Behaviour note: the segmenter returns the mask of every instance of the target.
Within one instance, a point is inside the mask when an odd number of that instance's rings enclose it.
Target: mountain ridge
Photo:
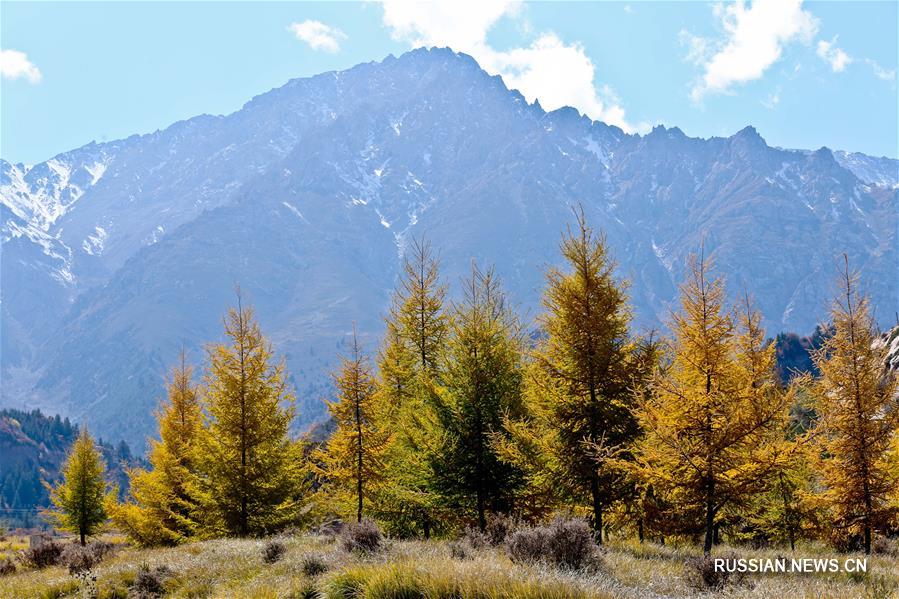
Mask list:
[[[45,227],[14,206],[12,164],[0,160],[0,189],[3,242],[2,309],[3,405],[32,405],[91,420],[139,446],[167,365],[183,343],[200,359],[200,344],[220,337],[219,319],[235,281],[248,290],[276,347],[288,357],[307,424],[323,415],[322,397],[329,392],[326,376],[351,321],[357,320],[369,350],[373,351],[404,247],[411,237],[427,234],[442,252],[447,280],[454,284],[472,258],[496,263],[514,301],[530,314],[537,312],[543,265],[557,260],[557,236],[570,219],[570,205],[581,202],[595,226],[604,230],[630,287],[639,327],[661,326],[674,299],[687,255],[704,243],[734,288],[756,292],[772,335],[785,328],[809,332],[822,316],[834,258],[845,250],[863,270],[876,302],[890,312],[899,303],[890,265],[895,263],[898,164],[854,153],[771,148],[751,125],[730,137],[690,138],[677,127],[658,126],[645,135],[631,135],[565,107],[548,113],[479,68],[473,58],[442,49],[422,50],[290,82],[254,97],[230,115],[193,117],[162,130],[106,144],[87,144],[84,162],[101,150],[116,150],[98,179],[75,181],[80,195],[60,210],[49,207],[41,212],[57,216]],[[33,188],[47,189],[35,175]]]

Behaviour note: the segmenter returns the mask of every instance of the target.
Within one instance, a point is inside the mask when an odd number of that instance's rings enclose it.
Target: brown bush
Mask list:
[[[70,575],[75,575],[87,571],[92,570],[99,560],[89,546],[82,546],[79,544],[73,543],[65,546],[60,556],[59,563],[68,568]]]
[[[5,558],[0,561],[0,576],[5,576],[13,574],[16,572],[16,568],[15,563],[10,558]]]
[[[872,553],[895,557],[899,557],[899,538],[892,538],[881,536],[877,536],[872,543]]]
[[[507,537],[518,527],[517,522],[508,516],[500,514],[490,514],[487,519],[485,533],[487,541],[490,545],[495,547],[503,545]]]
[[[58,564],[60,560],[63,549],[63,544],[53,540],[48,540],[37,546],[26,549],[20,555],[21,562],[28,567],[40,569]]]
[[[465,529],[462,540],[465,543],[472,549],[479,550],[489,545],[489,538],[477,528],[469,526]]]
[[[272,539],[267,541],[263,548],[262,557],[264,563],[269,564],[275,563],[281,559],[286,552],[286,547],[283,541],[276,539]]]
[[[598,559],[598,548],[594,540],[592,530],[585,520],[577,518],[573,519],[557,518],[548,526],[549,531],[547,537],[547,551],[550,558],[555,565],[561,568],[572,570],[578,570],[590,565],[595,565]]]
[[[506,541],[507,552],[513,561],[524,563],[546,562],[563,569],[574,570],[599,567],[600,561],[598,550],[589,525],[582,519],[555,518],[548,526],[521,528],[509,535]]]
[[[726,554],[715,556],[706,555],[688,560],[686,564],[686,578],[688,583],[698,590],[723,590],[726,586],[741,584],[745,579],[745,573],[739,572],[728,572],[726,568],[716,571],[715,564],[716,559],[721,559],[732,562],[739,558],[735,553],[731,552]]]
[[[302,562],[302,568],[303,574],[309,577],[314,577],[324,573],[329,569],[327,564],[322,556],[318,554],[310,554],[305,556]]]
[[[546,553],[548,530],[544,527],[530,527],[516,530],[506,539],[506,550],[511,560],[515,562],[528,564],[538,562],[545,559]]]
[[[128,599],[157,599],[165,596],[165,590],[164,581],[171,573],[170,569],[165,566],[158,566],[152,569],[146,564],[141,564],[138,569],[135,579],[130,588],[128,594]]]
[[[377,552],[382,547],[383,537],[381,530],[373,520],[363,518],[362,522],[345,524],[341,533],[341,544],[344,550],[348,552],[371,553]]]

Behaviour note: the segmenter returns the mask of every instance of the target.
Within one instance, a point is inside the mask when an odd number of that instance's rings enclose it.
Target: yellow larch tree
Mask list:
[[[386,421],[380,417],[376,394],[376,382],[367,358],[361,353],[354,325],[351,355],[342,359],[341,365],[334,377],[337,394],[336,401],[328,402],[329,412],[336,425],[336,429],[324,447],[313,453],[313,469],[323,480],[323,493],[338,505],[346,507],[345,512],[354,513],[357,522],[362,522],[365,500],[375,502],[385,473],[385,456],[391,433],[385,427]]]
[[[105,466],[99,449],[88,431],[86,426],[82,426],[81,431],[70,449],[62,469],[62,480],[54,486],[48,485],[52,507],[44,515],[60,529],[77,534],[81,545],[85,545],[86,539],[99,531],[107,518],[105,506],[110,502],[105,496],[107,487],[105,479]]]
[[[633,375],[637,371],[635,343],[629,336],[630,313],[625,285],[614,277],[615,264],[609,256],[604,237],[594,233],[587,223],[582,210],[577,210],[577,228],[563,236],[560,248],[568,268],[549,268],[543,299],[544,312],[539,321],[546,335],[533,353],[533,365],[529,368],[526,398],[527,416],[520,422],[507,422],[510,443],[500,442],[501,455],[521,469],[526,475],[526,501],[538,512],[548,509],[547,502],[560,501],[590,513],[598,542],[602,542],[603,518],[606,512],[630,491],[627,474],[620,464],[640,431],[633,413]]]
[[[228,342],[208,347],[209,364],[204,379],[203,391],[205,425],[198,440],[197,461],[205,535],[231,534],[243,537],[267,534],[295,521],[301,506],[302,494],[302,471],[301,444],[289,437],[289,428],[295,412],[294,397],[288,386],[284,363],[273,363],[273,349],[263,335],[250,307],[244,306],[239,290],[237,307],[228,311],[224,324]]]
[[[433,408],[440,376],[440,359],[446,343],[449,319],[444,306],[447,289],[440,279],[439,262],[429,242],[425,240],[413,240],[403,263],[403,270],[386,319],[387,332],[379,357],[378,402],[393,434],[387,457],[387,477],[391,483],[385,485],[382,518],[397,535],[419,534],[428,539],[435,524],[436,499],[432,491],[431,457],[439,450],[440,438],[437,432],[436,414]]]
[[[872,534],[885,529],[896,516],[897,506],[889,499],[899,486],[899,475],[890,446],[899,425],[899,380],[894,372],[885,369],[887,347],[875,346],[876,328],[867,297],[859,292],[858,274],[850,271],[847,259],[839,280],[840,290],[830,309],[835,332],[812,357],[821,374],[812,387],[818,417],[815,438],[817,464],[823,488],[816,500],[829,512],[829,523],[838,534],[838,541],[851,546],[856,540],[867,554],[871,552]]]
[[[124,503],[109,506],[111,518],[115,525],[135,543],[144,546],[178,544],[198,534],[197,517],[198,502],[195,493],[196,442],[202,426],[202,415],[198,391],[193,381],[193,369],[187,363],[183,350],[178,365],[172,369],[167,388],[167,400],[156,413],[160,438],[152,441],[149,455],[150,469],[136,468],[129,471],[129,499]]]
[[[776,381],[774,346],[765,343],[759,315],[748,305],[737,315],[725,307],[725,290],[722,280],[709,278],[709,261],[695,258],[690,261],[689,279],[681,288],[682,310],[672,316],[673,341],[669,349],[670,363],[653,377],[639,401],[638,416],[645,435],[636,445],[637,463],[635,474],[660,499],[704,536],[703,548],[707,554],[711,551],[722,511],[743,504],[770,484],[770,474],[786,457],[781,433],[789,402]]]

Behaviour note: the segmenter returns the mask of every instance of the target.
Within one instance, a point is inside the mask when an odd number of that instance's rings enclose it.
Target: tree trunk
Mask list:
[[[638,521],[638,532],[639,542],[642,544],[644,541],[644,520],[642,516],[641,516]]]
[[[358,501],[357,512],[357,522],[361,523],[363,512],[363,454],[364,452],[363,443],[361,421],[361,412],[360,399],[356,391],[355,404],[355,414],[357,429],[357,439],[358,443],[357,450],[357,497]]]
[[[713,502],[714,496],[714,479],[708,479],[706,486],[706,500],[705,529],[704,552],[707,556],[711,553],[714,537],[714,506]]]
[[[84,529],[80,529],[79,531],[80,537],[80,544],[83,546],[87,545],[86,544],[86,537]]]
[[[591,478],[591,491],[593,502],[594,537],[598,545],[602,545],[603,513],[600,495],[598,478],[595,473]]]

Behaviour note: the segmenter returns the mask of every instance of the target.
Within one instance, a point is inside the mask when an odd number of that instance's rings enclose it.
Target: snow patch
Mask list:
[[[302,212],[293,205],[285,201],[281,203],[284,206],[299,218],[308,224],[309,222],[302,213]],[[354,202],[355,204],[355,199]]]
[[[108,233],[103,227],[95,226],[94,233],[93,235],[89,235],[82,243],[82,249],[88,254],[97,256],[101,255],[108,237]]]

